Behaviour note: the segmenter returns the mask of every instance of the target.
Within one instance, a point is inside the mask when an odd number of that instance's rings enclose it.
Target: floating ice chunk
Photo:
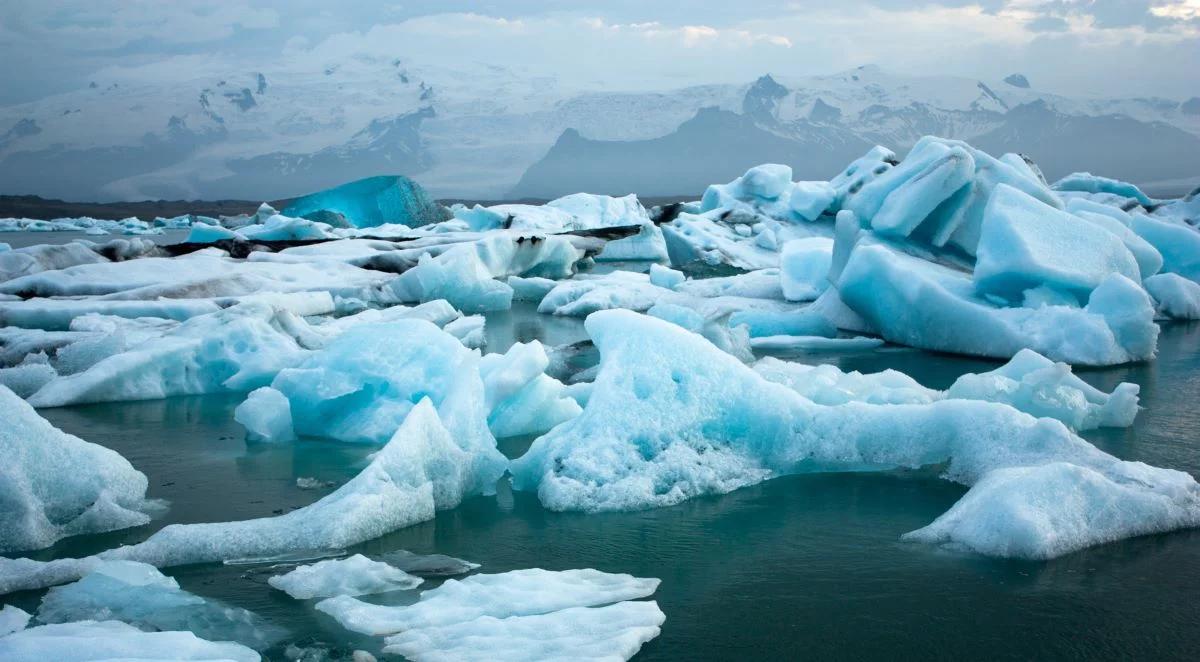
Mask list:
[[[196,316],[216,312],[222,308],[215,301],[204,299],[192,299],[145,301],[123,301],[88,299],[70,300],[40,299],[0,303],[0,325],[37,328],[53,331],[70,329],[72,320],[85,315],[94,314],[129,318],[152,317],[182,321]]]
[[[873,405],[851,402],[835,406],[819,406],[783,385],[771,383],[698,337],[657,320],[626,311],[606,311],[589,316],[586,327],[601,353],[600,369],[583,413],[536,440],[526,454],[510,465],[516,489],[536,490],[542,503],[553,510],[609,511],[670,505],[701,494],[723,493],[776,475],[820,471],[860,471],[943,465],[945,478],[973,486],[998,470],[1066,463],[1087,468],[1103,476],[1096,499],[1075,498],[1079,486],[1061,477],[1048,481],[1061,490],[1032,488],[1057,497],[1042,509],[1042,498],[1023,492],[1012,497],[1035,510],[1029,517],[1079,518],[1083,521],[1121,520],[1113,529],[1082,533],[1066,546],[1049,526],[1031,540],[1016,528],[999,526],[998,537],[1019,536],[1010,548],[983,548],[985,552],[1040,558],[1121,536],[1200,525],[1200,486],[1186,473],[1118,460],[1085,442],[1056,420],[1034,418],[1003,404],[946,399],[926,405]],[[1004,515],[1002,503],[995,508],[972,508],[970,526],[986,529]],[[1138,519],[1141,501],[1158,501],[1160,510],[1176,516]],[[1088,514],[1097,503],[1107,502],[1102,517]],[[1005,494],[985,486],[982,494]]]
[[[244,236],[233,230],[215,225],[201,224],[197,224],[192,226],[185,240],[186,243],[203,243],[208,244],[223,240],[229,240],[244,239]]]
[[[835,336],[837,330],[833,323],[825,316],[808,310],[792,311],[749,310],[733,313],[729,318],[729,327],[745,327],[750,338],[763,338],[773,336],[817,336],[831,338]]]
[[[839,405],[851,402],[862,402],[872,404],[927,404],[942,398],[942,393],[923,386],[909,376],[894,370],[889,370],[865,375],[857,371],[843,372],[835,366],[826,364],[813,366],[766,357],[755,363],[753,367],[758,374],[769,381],[784,385],[815,403],[823,405]]]
[[[330,225],[301,218],[294,218],[282,215],[273,215],[261,224],[253,224],[239,228],[239,233],[248,240],[269,241],[284,241],[311,240],[331,238],[333,229]]]
[[[478,440],[446,429],[428,397],[417,404],[393,437],[358,475],[315,503],[279,516],[231,522],[168,525],[139,544],[119,547],[93,557],[42,562],[26,559],[0,559],[0,594],[76,580],[103,560],[134,560],[160,567],[238,559],[274,557],[299,551],[342,549],[434,517],[435,510],[456,507],[465,496],[494,492],[496,480],[504,473],[505,459],[495,449],[473,447]],[[451,411],[450,422],[461,416]]]
[[[847,207],[861,218],[869,219],[872,228],[881,234],[898,237],[907,237],[940,205],[965,186],[974,174],[976,164],[972,156],[963,146],[923,140],[917,144],[901,163],[872,182],[855,195]]]
[[[535,276],[564,279],[573,273],[575,265],[583,256],[583,252],[573,246],[567,237],[555,236],[525,238],[507,234],[496,234],[469,244],[458,245],[435,257],[423,255],[417,265],[389,283],[390,294],[398,301],[425,301],[444,299],[463,312],[479,312],[511,308],[513,289],[497,279],[513,276]]]
[[[750,347],[759,350],[782,351],[830,351],[834,352],[843,351],[856,351],[877,348],[885,342],[878,338],[861,337],[847,338],[832,338],[821,336],[774,335],[750,338]]]
[[[629,601],[598,608],[571,608],[545,614],[512,617],[500,619],[488,616],[450,625],[409,630],[387,638],[384,652],[398,654],[419,662],[440,662],[554,660],[628,660],[638,652],[642,645],[658,636],[665,616],[654,601]]]
[[[191,298],[246,295],[261,292],[289,292],[322,290],[337,294],[352,294],[392,278],[391,274],[363,269],[334,260],[322,260],[300,263],[265,262],[249,260],[235,260],[210,253],[199,252],[175,258],[148,257],[123,262],[86,264],[20,277],[0,284],[0,292],[46,297],[120,294],[122,299]]]
[[[638,233],[621,239],[611,240],[606,243],[602,251],[594,258],[598,261],[652,261],[665,262],[670,260],[662,230],[651,222],[647,221],[640,226]]]
[[[757,270],[733,276],[697,279],[693,279],[677,285],[672,289],[680,293],[697,297],[709,298],[722,297],[734,297],[778,300],[783,299],[780,270],[775,268]]]
[[[551,291],[558,283],[548,278],[534,277],[526,278],[515,276],[507,280],[508,285],[513,289],[513,300],[540,303],[547,293]]]
[[[832,206],[837,196],[836,190],[827,182],[815,181],[802,181],[794,183],[788,198],[788,206],[792,213],[802,220],[811,222],[816,220],[827,210]]]
[[[1015,300],[1027,289],[1044,285],[1086,296],[1111,274],[1118,273],[1136,282],[1142,280],[1137,262],[1121,240],[1111,232],[1099,230],[1088,222],[1044,204],[1014,188],[1002,184],[997,186],[985,211],[978,248],[974,279],[978,290]]]
[[[325,481],[312,477],[303,476],[296,479],[296,485],[299,489],[308,490],[324,489],[336,485],[336,483],[332,481]]]
[[[444,331],[456,337],[466,347],[474,349],[482,347],[485,343],[485,332],[486,318],[481,315],[462,316],[448,323],[443,327]]]
[[[175,580],[164,575],[152,566],[134,561],[107,561],[99,564],[79,581],[50,589],[43,598],[36,616],[41,623],[65,623],[98,619],[115,619],[144,629],[164,631],[189,631],[200,637],[212,640],[233,641],[260,650],[279,640],[285,632],[268,624],[252,612],[198,596],[181,589]]]
[[[262,387],[251,392],[245,401],[235,409],[234,420],[244,426],[247,431],[247,440],[255,442],[287,442],[295,439],[295,433],[293,429],[290,404],[286,396],[271,387]]]
[[[946,392],[946,398],[977,400],[1005,403],[1034,416],[1055,418],[1076,430],[1090,430],[1099,427],[1127,427],[1132,424],[1138,410],[1138,385],[1123,382],[1110,394],[1105,394],[1074,375],[1067,364],[1053,362],[1031,350],[1025,349],[1019,352],[1005,365],[991,372],[962,375]]]
[[[307,216],[323,211],[339,214],[356,227],[365,228],[394,223],[412,227],[418,227],[443,220],[446,216],[444,209],[429,197],[422,187],[407,177],[393,175],[364,178],[294,199],[283,211],[287,215],[300,217]]]
[[[1200,284],[1173,273],[1156,274],[1143,281],[1143,285],[1155,302],[1157,312],[1170,318],[1191,320],[1200,319]],[[0,384],[4,381],[0,369]]]
[[[837,284],[840,298],[888,341],[920,348],[1007,359],[1028,347],[1054,360],[1083,365],[1110,365],[1152,358],[1158,334],[1148,296],[1137,285],[1117,273],[1110,276],[1092,294],[1085,309],[1050,305],[1039,308],[1001,308],[977,295],[969,274],[898,252],[880,243],[861,241],[855,247]]]
[[[584,230],[617,226],[644,225],[650,221],[647,211],[633,194],[622,197],[576,193],[547,202],[546,207],[566,212],[570,219],[560,230]],[[518,224],[514,223],[514,229],[521,229]]]
[[[1139,271],[1143,279],[1158,273],[1163,265],[1163,258],[1160,252],[1144,239],[1139,236],[1131,229],[1132,219],[1129,214],[1118,208],[1079,198],[1073,198],[1067,201],[1067,211],[1092,224],[1105,229],[1118,236],[1133,255],[1138,264]]]
[[[0,368],[0,386],[6,387],[19,397],[27,398],[46,384],[56,378],[58,374],[53,367],[45,363],[26,363],[8,368]]]
[[[479,564],[440,554],[420,555],[404,550],[396,550],[381,555],[382,559],[392,566],[400,569],[410,574],[422,577],[440,577],[460,575],[479,568]]]
[[[19,277],[48,271],[57,270],[84,264],[105,263],[109,260],[92,250],[82,242],[72,242],[63,244],[44,244],[0,252],[0,283]]]
[[[775,221],[761,221],[753,226],[716,220],[706,217],[681,212],[674,220],[661,226],[672,265],[683,265],[697,260],[712,266],[726,264],[740,269],[753,270],[778,266],[778,256],[779,234],[785,239],[812,235],[819,228],[795,225],[787,228]]]
[[[1150,207],[1154,202],[1135,185],[1117,180],[1099,176],[1084,172],[1077,172],[1068,175],[1059,180],[1052,185],[1053,189],[1059,191],[1074,191],[1090,193],[1107,193],[1135,200],[1143,206]]]
[[[781,289],[785,298],[791,301],[813,301],[830,286],[829,273],[832,259],[833,243],[831,239],[820,237],[793,240],[786,243],[781,250],[780,265]]]
[[[413,576],[386,563],[374,561],[359,553],[344,559],[332,559],[298,567],[283,575],[273,576],[268,579],[269,584],[296,599],[328,598],[340,595],[359,596],[414,588],[422,583],[422,579]]]
[[[28,613],[12,605],[5,605],[0,611],[0,637],[22,630],[25,628],[32,616]]]
[[[280,371],[270,386],[284,395],[290,404],[295,433],[363,443],[381,443],[391,437],[419,400],[430,397],[450,430],[463,435],[461,442],[472,440],[471,450],[484,454],[496,453],[485,423],[484,387],[479,375],[479,354],[465,348],[457,338],[420,319],[401,319],[396,321],[354,325],[295,367]],[[464,420],[456,420],[449,413],[460,410]]]
[[[234,642],[212,642],[201,639],[190,632],[144,632],[133,626],[117,621],[83,621],[75,623],[44,625],[28,629],[0,638],[0,659],[13,662],[40,662],[46,660],[65,662],[79,662],[97,660],[192,660],[246,662],[258,662],[261,658],[254,650]]]
[[[147,479],[118,453],[57,430],[5,386],[0,388],[0,467],[0,544],[0,552],[45,548],[63,537],[108,531],[146,524],[159,505],[146,500]]]
[[[650,267],[649,275],[651,284],[660,287],[668,289],[673,289],[685,281],[686,277],[682,272],[659,264],[655,264]]]
[[[542,433],[579,414],[581,409],[575,401],[565,394],[565,385],[544,373],[549,365],[549,358],[540,342],[535,340],[528,343],[516,343],[504,354],[488,354],[480,360],[479,371],[483,380],[488,412],[488,425],[496,437],[507,437]]]
[[[369,604],[346,596],[336,597],[317,603],[316,609],[330,615],[347,629],[371,635],[384,635],[413,629],[445,626],[469,621],[486,616],[498,618],[544,614],[574,607],[590,607],[643,598],[654,593],[660,583],[658,579],[634,577],[626,574],[612,574],[591,569],[552,571],[534,568],[495,574],[478,574],[460,580],[450,579],[437,588],[423,591],[418,602],[400,607]]]
[[[730,326],[723,315],[713,319],[708,319],[693,309],[669,303],[664,303],[653,306],[647,314],[672,323],[703,336],[721,350],[734,356],[745,362],[753,360],[749,334],[742,325]]]
[[[1194,281],[1200,282],[1200,232],[1188,226],[1152,218],[1143,214],[1132,214],[1130,228],[1159,251],[1163,259],[1162,273],[1175,273]]]
[[[907,540],[929,543],[995,556],[1034,559],[1049,559],[1092,546],[1135,536],[1200,526],[1200,499],[1195,482],[1186,473],[1153,468],[1140,463],[1123,462],[1108,473],[1066,462],[999,469],[987,475],[948,511],[927,526],[904,535]]]
[[[214,313],[195,317],[140,347],[104,358],[84,371],[54,380],[30,397],[30,402],[39,407],[59,406],[81,403],[155,399],[178,395],[223,392],[249,391],[267,384],[279,370],[299,363],[308,352],[298,342],[295,333],[304,329],[303,321],[263,303],[246,303]]]

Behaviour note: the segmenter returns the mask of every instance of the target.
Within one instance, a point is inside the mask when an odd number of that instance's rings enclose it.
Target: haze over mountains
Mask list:
[[[1055,95],[1019,73],[997,81],[941,76],[900,76],[871,65],[824,76],[790,79],[765,75],[754,81],[631,93],[582,90],[558,78],[522,76],[500,66],[453,70],[404,61],[360,57],[312,72],[240,72],[219,79],[142,83],[132,80],[96,80],[86,88],[0,109],[0,193],[31,194],[74,200],[285,198],[380,173],[411,175],[437,197],[492,199],[556,196],[573,192],[655,195],[699,194],[708,183],[729,181],[753,165],[769,161],[789,164],[799,179],[826,179],[877,143],[902,153],[924,134],[963,139],[993,154],[1016,150],[1033,158],[1051,180],[1079,169],[1128,180],[1154,191],[1182,193],[1200,181],[1200,99],[1186,97],[1083,99]]]

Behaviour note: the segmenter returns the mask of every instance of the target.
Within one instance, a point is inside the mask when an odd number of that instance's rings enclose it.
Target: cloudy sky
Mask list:
[[[1038,88],[1074,95],[1118,96],[1155,94],[1180,99],[1200,94],[1200,0],[846,0],[839,2],[800,0],[628,0],[364,1],[333,4],[311,0],[5,0],[0,18],[0,104],[20,103],[82,86],[99,76],[192,77],[232,70],[272,70],[296,60],[334,60],[361,52],[386,53],[446,64],[488,62],[610,89],[659,89],[697,83],[745,81],[767,72],[783,76],[830,73],[863,64],[876,64],[901,73],[941,73],[993,79],[1016,71],[1026,74]]]

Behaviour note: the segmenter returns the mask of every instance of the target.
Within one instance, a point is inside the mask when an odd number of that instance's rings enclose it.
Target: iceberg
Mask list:
[[[1141,273],[1134,257],[1117,236],[1110,232],[1102,231],[1072,215],[1044,204],[1014,188],[1002,184],[997,186],[984,212],[973,278],[978,291],[1019,301],[1026,290],[1044,286],[1071,293],[1084,298],[1111,274],[1120,274],[1136,283],[1141,282]]]
[[[316,609],[331,616],[342,626],[353,631],[376,636],[423,628],[440,627],[466,622],[482,617],[504,618],[545,614],[576,607],[592,607],[647,597],[657,590],[660,580],[607,573],[592,569],[552,571],[535,568],[496,574],[478,574],[460,580],[450,579],[437,588],[423,591],[415,604],[404,606],[389,606],[370,604],[345,595],[317,602]]]
[[[284,394],[272,387],[261,387],[251,392],[243,402],[235,410],[233,419],[247,429],[247,441],[258,442],[287,442],[296,439],[292,420],[290,403]]]
[[[654,601],[627,601],[603,607],[565,609],[545,614],[499,618],[487,616],[451,625],[410,630],[387,638],[384,652],[401,655],[419,662],[522,662],[529,660],[629,660],[646,643],[659,635],[666,616]]]
[[[82,242],[71,242],[63,244],[43,244],[0,252],[0,282],[8,281],[19,277],[86,264],[105,263],[109,260],[95,252]]]
[[[147,564],[130,561],[106,561],[99,564],[79,581],[50,589],[43,598],[37,613],[38,622],[48,624],[105,619],[117,620],[150,631],[188,631],[204,639],[235,642],[260,651],[280,640],[285,633],[252,612],[198,596],[181,589],[176,581]]]
[[[268,582],[271,586],[284,592],[296,599],[328,598],[341,595],[356,596],[411,589],[421,584],[423,580],[383,562],[373,561],[359,553],[344,559],[323,560],[311,565],[302,565],[285,574],[269,577]]]
[[[410,227],[418,227],[445,220],[446,213],[414,180],[401,176],[377,176],[357,180],[329,189],[295,198],[281,211],[285,216],[304,217],[322,212],[331,212],[342,215],[352,225],[359,228],[367,228],[395,222]]]
[[[254,650],[234,642],[212,642],[201,639],[190,632],[145,632],[133,626],[117,621],[107,620],[45,625],[26,629],[0,638],[0,659],[16,662],[40,662],[46,660],[55,660],[61,662],[81,662],[95,660],[192,660],[246,662],[258,662],[261,658]]]
[[[400,428],[360,474],[317,502],[279,516],[231,522],[168,525],[142,542],[109,550],[95,557],[46,561],[0,558],[0,594],[78,580],[105,560],[131,560],[161,567],[239,559],[272,557],[304,550],[345,548],[434,517],[436,510],[457,506],[467,495],[494,493],[495,483],[504,471],[504,459],[494,450],[473,448],[471,438],[452,434],[442,422],[430,399],[424,398],[412,409]]]
[[[115,353],[99,360],[85,370],[53,380],[28,399],[36,407],[51,407],[82,403],[154,399],[189,394],[248,391],[267,385],[280,370],[298,363],[309,353],[300,342],[306,324],[290,313],[281,311],[265,303],[250,302],[188,320],[162,335],[137,347]]]
[[[495,437],[508,437],[543,433],[582,412],[580,406],[567,394],[565,385],[544,373],[551,362],[540,342],[535,340],[528,343],[516,343],[504,354],[487,354],[479,362],[479,372],[483,381],[488,415],[488,425]]]
[[[1097,194],[1109,194],[1124,198],[1135,200],[1139,204],[1145,207],[1153,206],[1153,201],[1136,186],[1132,184],[1109,178],[1095,175],[1087,172],[1075,172],[1064,177],[1053,184],[1053,189],[1057,191],[1078,192]]]
[[[783,245],[780,256],[780,273],[782,294],[788,301],[814,301],[830,286],[829,275],[832,259],[833,243],[831,239],[820,237],[791,240]]]
[[[1037,307],[1005,307],[977,294],[970,273],[908,255],[878,241],[863,239],[855,245],[836,284],[841,300],[890,342],[926,349],[1007,359],[1027,347],[1053,360],[1079,365],[1111,365],[1153,358],[1158,334],[1149,297],[1140,286],[1119,274],[1111,274],[1092,291],[1084,308],[1066,305],[1049,305]]]
[[[576,263],[585,256],[567,237],[558,236],[532,237],[498,234],[471,243],[455,246],[435,257],[423,254],[417,265],[389,283],[386,287],[394,301],[406,302],[445,299],[458,309],[468,313],[509,309],[513,296],[513,289],[499,279],[515,276],[560,279],[572,275]]]
[[[1156,310],[1161,315],[1175,319],[1191,320],[1200,319],[1200,284],[1173,273],[1155,274],[1143,281],[1143,285],[1154,301]]]
[[[40,416],[24,401],[5,386],[0,387],[0,456],[0,551],[7,552],[45,548],[68,536],[109,531],[143,525],[149,522],[153,513],[161,510],[161,504],[146,499],[147,478],[117,453],[60,431]]]
[[[977,551],[1030,558],[1048,558],[1118,538],[1200,525],[1200,486],[1186,473],[1118,460],[1082,440],[1056,419],[1034,418],[1005,404],[951,399],[922,404],[876,405],[854,402],[831,406],[817,404],[783,385],[770,382],[694,334],[667,323],[627,311],[604,311],[588,317],[587,328],[601,354],[601,365],[583,413],[541,437],[510,468],[516,489],[536,491],[543,505],[554,510],[611,511],[671,505],[699,495],[723,493],[783,474],[830,471],[860,471],[943,466],[943,478],[992,491],[987,482],[996,471],[1067,463],[1103,476],[1101,483],[1064,480],[1056,484],[1054,502],[1041,512],[1038,499],[1026,500],[1033,512],[1012,514],[1019,523],[1046,517],[1087,521],[1095,489],[1112,505],[1104,527],[1080,526],[1065,533],[1052,527],[1001,526],[996,537],[1022,536],[1022,542],[1008,547],[982,547]],[[1003,515],[978,508],[967,528],[944,525],[960,517],[953,509],[930,526],[944,533],[935,542],[951,546],[972,546],[968,532]],[[1036,493],[1045,473],[1031,472],[1007,488],[1025,500],[1024,485]],[[1140,518],[1141,502],[1157,502],[1169,517]],[[972,503],[973,486],[961,503]]]
[[[24,629],[32,617],[30,614],[12,605],[6,605],[0,609],[0,637],[19,631]]]

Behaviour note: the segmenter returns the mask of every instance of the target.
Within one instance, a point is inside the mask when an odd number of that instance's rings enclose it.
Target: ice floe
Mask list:
[[[313,564],[300,566],[285,574],[270,577],[267,582],[273,587],[280,590],[297,599],[327,598],[341,595],[359,596],[414,588],[422,583],[422,579],[409,574],[386,563],[372,560],[359,553],[348,558],[323,560]]]

